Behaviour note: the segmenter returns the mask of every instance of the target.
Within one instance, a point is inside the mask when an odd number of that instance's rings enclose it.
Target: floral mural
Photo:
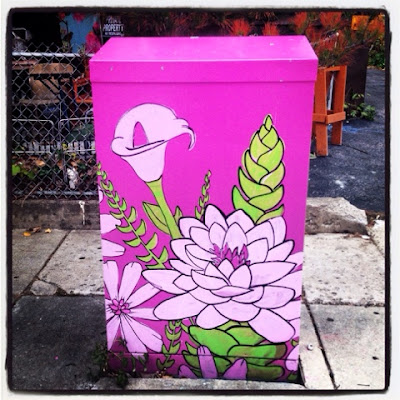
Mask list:
[[[181,231],[184,238],[171,241],[171,248],[178,258],[169,260],[172,269],[143,271],[146,280],[161,290],[176,295],[158,305],[154,311],[155,316],[163,320],[175,320],[196,316],[196,324],[205,329],[215,328],[231,320],[246,322],[257,333],[272,342],[283,342],[291,339],[295,332],[294,327],[283,317],[293,308],[297,309],[299,305],[294,300],[300,289],[294,287],[298,279],[289,275],[297,263],[292,261],[296,256],[289,257],[293,246],[292,241],[284,241],[285,233],[285,222],[281,216],[256,226],[242,210],[235,211],[227,220],[215,206],[208,205],[205,212],[205,223],[193,218],[181,218],[180,223]]]
[[[160,290],[149,284],[145,285],[135,291],[136,284],[138,283],[142,270],[140,263],[131,263],[125,266],[123,272],[120,284],[118,286],[118,265],[113,261],[109,261],[103,265],[105,281],[105,287],[108,293],[106,297],[107,340],[109,348],[111,348],[119,329],[121,337],[125,340],[128,351],[132,354],[137,356],[146,353],[148,348],[154,351],[161,351],[162,341],[161,335],[145,325],[137,321],[136,318],[151,320],[155,319],[152,309],[144,308],[135,308],[139,305],[153,297]]]
[[[107,203],[110,212],[101,214],[103,247],[108,349],[112,350],[116,343],[123,343],[125,352],[134,357],[147,356],[153,367],[175,376],[190,378],[256,379],[269,380],[292,380],[296,378],[298,363],[298,345],[300,312],[302,253],[294,251],[295,243],[287,235],[287,226],[284,215],[284,144],[278,134],[269,114],[251,138],[249,148],[244,150],[242,166],[238,168],[238,182],[231,190],[233,211],[226,215],[219,207],[217,200],[210,203],[210,188],[212,184],[212,171],[205,171],[204,182],[198,204],[194,206],[194,215],[183,215],[179,205],[172,211],[164,191],[163,177],[166,166],[165,160],[168,143],[183,134],[190,137],[189,151],[196,143],[195,133],[186,120],[177,117],[173,110],[163,105],[146,103],[132,108],[122,115],[116,126],[111,146],[113,153],[130,165],[132,173],[144,182],[155,202],[143,201],[141,210],[131,206],[121,197],[105,172],[99,167],[99,186],[100,200]],[[135,259],[126,265],[119,265],[118,257],[128,248],[136,249]],[[123,246],[103,236],[117,231],[124,236]],[[159,235],[169,235],[168,245],[160,247]]]

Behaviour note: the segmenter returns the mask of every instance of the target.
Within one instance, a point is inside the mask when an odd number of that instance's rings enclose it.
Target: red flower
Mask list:
[[[58,15],[58,17],[61,21],[65,19],[66,13],[62,12],[59,12]]]
[[[191,30],[190,21],[189,17],[185,14],[175,15],[173,12],[169,13],[169,19],[172,21],[173,25],[171,28],[171,35],[174,36],[186,36],[190,34]]]
[[[95,21],[92,27],[93,31],[99,31],[100,27],[99,22],[97,21]]]
[[[85,16],[85,14],[81,13],[73,13],[72,15],[74,20],[78,22],[80,22],[84,20]]]
[[[367,29],[370,33],[374,34],[383,35],[384,33],[385,27],[383,17],[384,16],[380,15],[377,17],[370,21],[367,27]]]
[[[343,12],[321,12],[319,18],[320,16],[320,21],[324,28],[329,29],[334,29],[338,27],[341,21],[342,13]]]
[[[91,31],[87,34],[86,39],[85,49],[87,53],[95,53],[100,49],[101,45],[99,38],[95,35],[93,31]]]
[[[275,36],[279,35],[279,30],[275,24],[268,22],[266,22],[262,30],[262,34],[266,36]]]
[[[247,36],[250,32],[251,29],[249,23],[245,20],[241,18],[242,19],[235,19],[232,24],[230,28],[230,32],[232,35],[243,36]]]
[[[292,17],[292,22],[295,26],[295,32],[299,34],[303,34],[308,24],[308,16],[307,12],[297,12],[293,18]]]
[[[318,42],[320,39],[321,41],[321,32],[318,31],[318,30],[311,26],[310,26],[305,30],[305,34],[310,42],[313,43]]]
[[[360,30],[361,31],[365,30],[369,20],[369,16],[367,15],[354,15],[352,16],[351,25],[351,29],[354,31]]]

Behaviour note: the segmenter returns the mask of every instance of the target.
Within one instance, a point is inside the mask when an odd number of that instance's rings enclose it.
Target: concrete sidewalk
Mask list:
[[[308,199],[307,230],[305,252],[302,319],[300,339],[300,367],[304,384],[209,380],[169,379],[130,379],[126,390],[367,390],[379,390],[385,388],[385,294],[384,221],[377,220],[372,227],[368,227],[365,214],[341,199]],[[12,278],[13,298],[12,321],[11,388],[15,390],[120,390],[113,379],[105,377],[94,383],[88,375],[96,368],[90,356],[96,345],[105,343],[105,330],[100,232],[95,230],[53,230],[46,234],[43,230],[26,238],[21,230],[13,230],[13,252]]]

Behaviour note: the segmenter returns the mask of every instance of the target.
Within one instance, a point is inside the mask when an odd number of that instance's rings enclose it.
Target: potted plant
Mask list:
[[[331,140],[333,144],[341,144],[341,132],[342,122],[345,118],[344,107],[345,97],[348,104],[356,102],[355,107],[361,103],[365,93],[365,87],[369,50],[383,41],[384,29],[384,18],[382,14],[374,13],[367,15],[357,15],[338,11],[318,12],[299,12],[294,15],[292,21],[294,33],[306,35],[313,47],[319,59],[319,69],[316,83],[313,132],[316,139],[316,149],[317,155],[328,155],[327,136],[327,125],[332,123],[332,136]]]
[[[295,33],[306,35],[313,47],[318,57],[320,67],[326,67],[344,65],[348,66],[346,85],[346,98],[348,102],[355,93],[365,95],[365,85],[369,51],[377,47],[382,48],[382,44],[384,40],[384,29],[385,23],[383,14],[376,13],[372,13],[368,15],[356,15],[346,12],[329,11],[320,13],[306,12],[302,12],[296,13],[292,19],[293,28]]]
[[[368,15],[353,15],[351,19],[351,27],[347,26],[343,32],[348,45],[348,49],[352,55],[350,62],[348,64],[348,69],[346,87],[346,101],[350,103],[353,101],[355,96],[357,100],[355,105],[359,105],[365,95],[366,76],[370,50],[384,41],[384,18],[383,14],[375,14]]]
[[[329,12],[313,13],[301,12],[295,14],[292,21],[296,33],[306,35],[313,47],[318,57],[319,65],[315,87],[313,122],[313,136],[315,140],[316,154],[320,156],[328,156],[328,125],[332,124],[332,133],[331,140],[332,144],[340,145],[342,141],[342,123],[345,118],[344,105],[344,100],[346,77],[346,63],[349,59],[344,35],[340,32],[342,25],[342,12]]]

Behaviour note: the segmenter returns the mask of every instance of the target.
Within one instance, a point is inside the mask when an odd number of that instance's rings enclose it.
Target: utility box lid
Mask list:
[[[139,37],[125,38],[112,38],[98,51],[90,61],[92,82],[261,82],[308,81],[315,81],[317,57],[305,36],[251,36],[249,37],[174,37],[152,38]]]

